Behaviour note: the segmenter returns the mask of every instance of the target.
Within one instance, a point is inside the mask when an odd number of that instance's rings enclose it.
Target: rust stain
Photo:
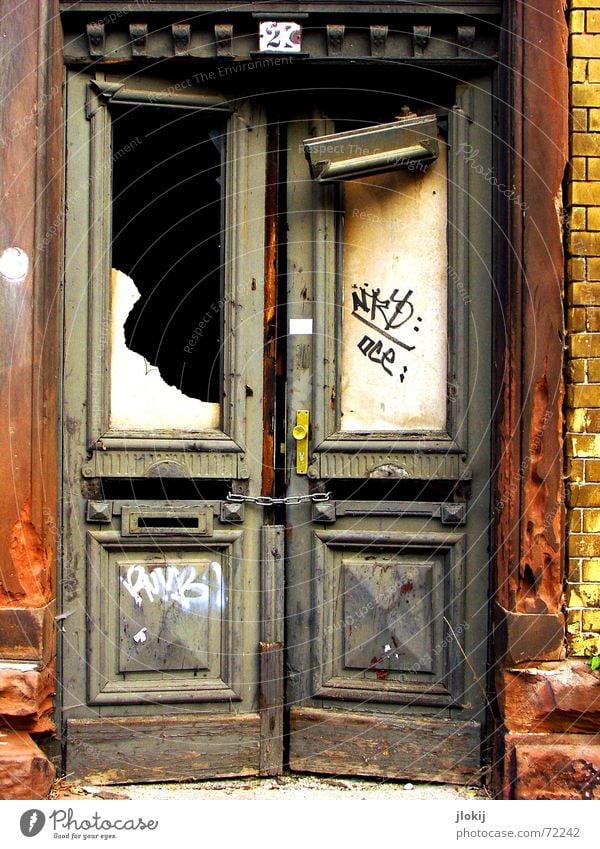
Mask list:
[[[551,491],[547,476],[542,473],[540,466],[544,463],[548,431],[556,412],[550,409],[546,358],[544,362],[544,372],[535,387],[530,430],[528,464],[525,474],[523,492],[523,542],[521,563],[519,573],[520,583],[516,608],[520,612],[555,612],[560,601],[560,547],[555,526],[556,516],[561,517],[555,493]]]
[[[278,243],[277,198],[279,171],[279,166],[277,154],[278,138],[277,128],[271,124],[268,129],[268,148],[266,168],[265,229],[264,298],[264,348],[263,371],[263,445],[261,494],[266,497],[274,494],[275,469],[274,447],[275,443],[274,424],[276,386],[277,351],[277,249]]]
[[[29,607],[42,607],[51,599],[51,590],[49,585],[50,563],[50,554],[44,546],[39,533],[31,520],[31,505],[28,499],[20,513],[19,520],[13,525],[9,545],[9,552],[12,565],[12,574],[0,573],[0,604],[11,605],[17,598],[20,606]]]
[[[411,580],[407,580],[402,584],[400,588],[400,592],[401,594],[405,594],[409,593],[414,589],[414,585],[412,581]]]

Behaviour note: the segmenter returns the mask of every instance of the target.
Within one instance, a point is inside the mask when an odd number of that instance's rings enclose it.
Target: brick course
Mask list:
[[[600,652],[600,281],[600,232],[600,0],[571,0],[569,23],[570,31],[571,131],[571,159],[567,197],[569,208],[567,245],[567,303],[566,316],[568,336],[566,465],[568,506],[567,525],[567,629],[570,654],[577,656]]]

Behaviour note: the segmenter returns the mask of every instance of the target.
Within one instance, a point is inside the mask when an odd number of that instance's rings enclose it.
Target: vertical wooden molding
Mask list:
[[[265,775],[276,775],[281,773],[283,764],[283,725],[284,679],[283,647],[284,633],[284,526],[266,526],[262,528],[261,601],[262,640],[259,645],[260,659],[260,676],[259,703],[261,722],[260,774]]]

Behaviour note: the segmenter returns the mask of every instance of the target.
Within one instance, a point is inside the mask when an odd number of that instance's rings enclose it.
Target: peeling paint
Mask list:
[[[549,404],[549,396],[546,359],[543,374],[536,384],[533,398],[529,444],[529,462],[524,481],[523,524],[523,553],[521,561],[519,595],[516,608],[520,612],[555,612],[560,599],[560,544],[555,522],[560,518],[559,505],[550,489],[549,481],[539,469],[545,458],[547,435],[554,413]]]
[[[0,601],[9,604],[18,598],[20,606],[33,607],[43,607],[51,598],[51,589],[49,585],[50,565],[50,554],[43,544],[41,537],[31,519],[31,506],[28,499],[21,511],[19,519],[13,526],[9,545],[9,552],[12,565],[12,572],[5,570],[0,573]]]

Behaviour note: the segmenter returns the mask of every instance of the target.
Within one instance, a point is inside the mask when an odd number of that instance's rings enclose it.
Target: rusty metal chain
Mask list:
[[[260,506],[285,505],[296,505],[308,502],[316,503],[328,501],[331,496],[331,492],[323,493],[318,493],[296,496],[290,496],[278,498],[267,496],[252,496],[229,492],[227,495],[227,502],[248,503]]]

